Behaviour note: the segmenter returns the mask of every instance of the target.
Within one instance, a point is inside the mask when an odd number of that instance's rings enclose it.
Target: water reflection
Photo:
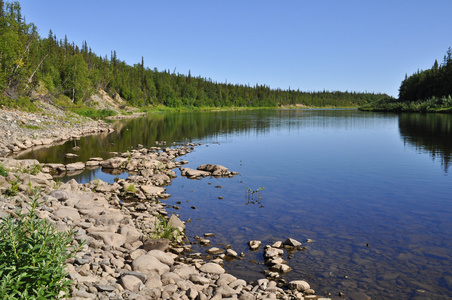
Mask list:
[[[447,173],[450,166],[452,154],[452,116],[447,114],[424,114],[404,113],[399,116],[399,129],[405,145],[410,145],[420,152],[425,152],[429,153],[433,160],[440,158],[443,169]]]

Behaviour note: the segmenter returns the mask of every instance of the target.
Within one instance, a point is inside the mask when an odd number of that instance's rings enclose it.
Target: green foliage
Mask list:
[[[13,181],[12,180],[11,185],[5,192],[5,195],[8,196],[16,196],[19,192],[19,181]]]
[[[60,292],[67,293],[71,284],[70,280],[66,279],[66,275],[64,263],[77,252],[79,248],[70,248],[69,245],[73,243],[74,232],[57,232],[56,228],[46,220],[39,219],[36,212],[39,202],[39,193],[35,191],[30,207],[27,213],[20,212],[17,219],[12,217],[4,218],[0,224],[0,299],[56,299]]]
[[[431,69],[420,71],[408,77],[408,76],[403,80],[399,89],[399,99],[402,101],[413,101],[426,100],[435,97],[446,97],[452,94],[452,48],[449,47],[441,65],[436,60]]]
[[[125,192],[126,193],[136,194],[137,192],[137,190],[134,184],[130,184],[126,187]]]
[[[156,216],[155,220],[155,224],[154,234],[152,238],[157,239],[162,238],[167,239],[171,241],[178,241],[184,234],[177,228],[173,228],[167,221],[164,217],[161,217],[157,218]]]
[[[0,175],[6,177],[8,176],[8,171],[0,162]]]
[[[433,112],[452,113],[452,98],[449,94],[449,96],[440,98],[433,97],[425,100],[411,101],[388,100],[384,100],[376,102],[370,103],[360,108],[360,110],[367,111],[381,111],[404,112],[423,112],[421,113]]]

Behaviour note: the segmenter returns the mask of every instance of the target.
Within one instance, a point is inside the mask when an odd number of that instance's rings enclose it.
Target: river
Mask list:
[[[421,297],[440,299],[452,298],[452,183],[449,173],[452,149],[452,115],[372,113],[353,110],[259,110],[253,111],[162,113],[143,118],[120,121],[114,124],[115,132],[108,135],[86,137],[50,148],[29,152],[24,157],[37,159],[42,162],[74,162],[63,156],[76,145],[80,147],[78,160],[84,161],[95,156],[108,158],[111,151],[126,151],[141,144],[147,147],[155,146],[155,141],[166,141],[168,146],[188,142],[203,143],[183,158],[191,169],[205,163],[221,164],[241,174],[231,178],[205,178],[201,180],[190,180],[179,175],[166,190],[173,196],[166,200],[168,212],[180,214],[183,220],[190,219],[186,233],[189,240],[194,241],[194,237],[212,231],[211,245],[221,247],[229,244],[234,250],[245,254],[244,259],[226,262],[225,267],[230,273],[248,280],[262,278],[264,269],[262,251],[251,252],[246,244],[250,240],[261,240],[264,245],[290,237],[301,241],[307,250],[284,256],[292,270],[283,277],[287,280],[304,279],[321,295],[360,291],[375,299],[407,299]],[[96,178],[112,182],[115,177],[128,176],[107,174],[98,169],[88,170],[74,177],[80,182],[88,182]],[[204,253],[207,248],[194,245],[194,250]],[[314,242],[305,243],[308,238]]]

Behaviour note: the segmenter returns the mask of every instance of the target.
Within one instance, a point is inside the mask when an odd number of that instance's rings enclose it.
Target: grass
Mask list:
[[[25,128],[34,130],[41,129],[39,126],[26,124],[24,124],[20,125],[20,126]]]
[[[0,225],[0,299],[55,299],[59,297],[60,293],[67,294],[72,283],[66,276],[65,267],[65,261],[74,256],[81,246],[72,247],[68,246],[73,244],[75,234],[72,230],[68,232],[58,232],[54,226],[46,220],[37,218],[37,207],[42,203],[38,201],[40,194],[38,190],[34,190],[33,196],[30,196],[31,203],[27,213],[19,212],[16,218],[10,216],[1,220]]]
[[[169,225],[167,221],[164,217],[156,217],[155,220],[155,229],[154,234],[152,238],[157,239],[161,239],[161,238],[170,240],[171,241],[176,241],[181,240],[179,239],[185,235],[180,231],[180,230]]]

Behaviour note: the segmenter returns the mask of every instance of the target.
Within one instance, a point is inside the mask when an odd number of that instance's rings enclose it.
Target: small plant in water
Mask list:
[[[36,211],[39,203],[39,192],[35,188],[31,201],[30,207],[26,213],[19,212],[16,218],[10,216],[1,220],[0,225],[0,299],[57,299],[60,293],[67,294],[72,281],[66,278],[65,261],[75,255],[82,245],[70,248],[67,246],[75,242],[73,238],[75,234],[72,230],[68,232],[58,232],[54,226],[46,220],[38,218]]]
[[[262,195],[262,191],[266,188],[262,187],[260,187],[256,189],[253,189],[246,187],[246,201],[245,205],[252,204],[257,204],[261,205],[258,207],[262,208],[264,207],[262,204],[262,199],[263,199]]]

